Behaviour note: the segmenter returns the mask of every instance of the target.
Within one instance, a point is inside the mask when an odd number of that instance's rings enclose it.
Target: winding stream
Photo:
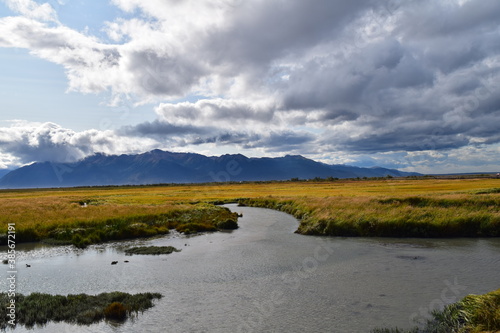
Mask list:
[[[500,239],[457,239],[447,240],[332,238],[304,236],[293,234],[299,222],[289,215],[271,210],[227,205],[233,210],[244,215],[239,220],[240,229],[230,232],[222,232],[187,238],[178,234],[146,241],[141,240],[94,246],[82,251],[67,247],[50,247],[39,244],[18,244],[18,293],[44,292],[54,294],[84,293],[93,294],[112,291],[139,292],[161,292],[164,296],[155,306],[134,320],[114,325],[104,322],[90,326],[49,323],[35,332],[176,332],[301,332],[367,332],[376,327],[412,327],[414,320],[422,320],[427,311],[458,300],[469,293],[480,294],[500,288]],[[161,256],[126,256],[122,249],[134,245],[172,245],[183,251]],[[19,326],[14,332],[34,332]],[[6,279],[1,280],[1,289],[6,290]],[[114,260],[120,261],[117,265],[109,265]]]

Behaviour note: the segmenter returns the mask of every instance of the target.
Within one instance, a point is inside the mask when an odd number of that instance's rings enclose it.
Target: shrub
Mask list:
[[[123,304],[119,302],[113,302],[105,308],[104,313],[105,318],[109,320],[112,320],[123,321],[126,319],[127,315],[127,310]]]
[[[239,228],[238,227],[237,221],[236,221],[232,219],[226,219],[228,220],[218,222],[217,224],[217,228],[220,229],[227,229],[231,230]]]

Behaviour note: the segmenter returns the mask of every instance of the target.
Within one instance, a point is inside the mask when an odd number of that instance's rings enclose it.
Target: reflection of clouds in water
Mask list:
[[[24,267],[24,262],[30,260],[35,260],[54,257],[63,255],[72,254],[79,255],[83,253],[83,249],[78,249],[72,246],[52,246],[40,243],[28,244],[20,243],[22,244],[16,244],[16,262],[22,263]],[[7,258],[7,251],[2,251],[1,258],[2,260]]]
[[[455,282],[455,276],[460,286],[473,286],[466,293],[483,293],[497,288],[498,280],[494,274],[499,266],[491,265],[497,259],[499,240],[431,240],[336,238],[303,236],[292,233],[298,222],[287,214],[265,209],[234,207],[245,214],[240,228],[232,233],[216,233],[188,238],[162,238],[98,245],[85,250],[31,261],[32,267],[20,270],[20,291],[24,294],[35,291],[56,294],[81,293],[94,294],[117,290],[131,293],[146,292],[161,292],[164,296],[155,307],[139,315],[135,322],[128,321],[118,328],[104,323],[78,328],[77,332],[158,332],[162,331],[183,332],[233,332],[239,327],[261,331],[278,331],[286,326],[288,332],[329,331],[334,321],[339,332],[364,332],[382,325],[382,320],[389,318],[394,326],[407,325],[408,317],[422,306],[427,307],[430,301],[439,298],[444,287],[443,281]],[[162,256],[125,256],[123,249],[140,243],[151,245],[171,245],[183,251]],[[76,328],[66,324],[50,324],[36,332],[68,332],[68,327]],[[420,256],[425,260],[412,260]],[[414,248],[414,244],[426,246]]]

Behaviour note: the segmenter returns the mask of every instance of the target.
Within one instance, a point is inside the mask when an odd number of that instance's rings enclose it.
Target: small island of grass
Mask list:
[[[132,254],[141,255],[153,255],[170,254],[174,252],[178,252],[182,251],[172,246],[145,246],[141,247],[135,247],[124,250],[127,255],[134,255]]]
[[[42,326],[51,321],[58,322],[75,323],[81,325],[88,325],[97,323],[103,320],[109,320],[121,322],[142,312],[154,306],[153,300],[162,298],[162,295],[158,293],[143,293],[133,295],[121,292],[113,292],[109,293],[103,293],[95,296],[83,294],[63,296],[38,293],[33,293],[27,296],[18,293],[15,297],[16,310],[15,319],[10,318],[8,312],[0,317],[0,329],[5,330],[7,326],[12,327],[12,322],[14,325],[23,325],[27,328],[32,328],[36,325]],[[0,293],[0,305],[3,309],[7,309],[8,305],[11,300],[6,293]]]

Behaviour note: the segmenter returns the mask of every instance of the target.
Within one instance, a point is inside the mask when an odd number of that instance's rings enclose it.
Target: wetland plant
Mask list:
[[[140,310],[142,312],[154,306],[153,300],[163,297],[158,293],[145,293],[133,295],[121,292],[112,292],[110,293],[103,293],[95,296],[83,294],[63,296],[38,293],[33,293],[27,296],[20,294],[15,295],[16,313],[15,325],[23,325],[28,328],[32,328],[37,325],[42,326],[51,321],[58,322],[75,323],[81,325],[88,325],[99,322],[104,319],[119,321],[123,321],[130,317],[137,316]],[[5,309],[10,301],[7,293],[0,293],[0,306]],[[9,318],[5,315],[0,317],[0,329],[5,330],[7,326],[12,327],[8,322]]]
[[[153,255],[170,254],[174,252],[180,252],[181,250],[171,246],[145,246],[141,247],[135,247],[124,250],[127,255],[134,255],[132,254],[141,255]]]
[[[410,330],[403,330],[396,328],[378,328],[371,331],[371,333],[479,333],[500,332],[500,289],[484,295],[469,295],[458,302],[447,306],[441,311],[432,311],[432,320],[428,320],[424,327],[420,328],[414,328]]]
[[[84,248],[89,245],[111,241],[149,237],[166,234],[172,229],[188,234],[192,233],[216,231],[222,229],[237,229],[237,213],[232,213],[228,208],[203,203],[199,204],[169,207],[165,212],[138,215],[133,214],[117,217],[109,217],[103,216],[90,221],[78,220],[66,223],[46,223],[35,228],[25,227],[20,223],[16,230],[16,242],[24,242],[41,241],[55,245],[73,245],[79,248]],[[91,205],[86,208],[87,213],[94,210],[102,209],[106,205],[96,206]],[[0,243],[6,243],[5,240],[0,239]]]
[[[104,309],[104,317],[109,320],[123,321],[126,319],[127,315],[127,308],[120,302],[113,302]]]

